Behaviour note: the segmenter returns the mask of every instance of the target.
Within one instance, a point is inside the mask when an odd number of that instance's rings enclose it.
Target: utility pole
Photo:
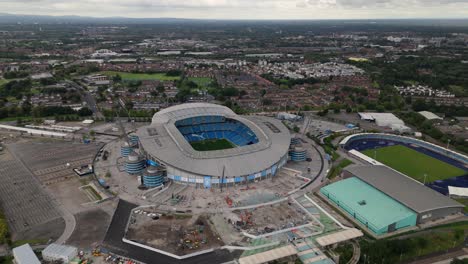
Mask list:
[[[222,185],[224,180],[225,166],[223,166],[222,174],[221,178],[220,187],[221,193],[223,190]]]

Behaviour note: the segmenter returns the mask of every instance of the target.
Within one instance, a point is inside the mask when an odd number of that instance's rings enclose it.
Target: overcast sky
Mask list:
[[[74,15],[104,17],[116,16],[148,18],[159,17],[221,19],[342,19],[349,18],[353,19],[366,18],[468,18],[468,0],[0,0],[0,12],[5,13],[43,15]]]

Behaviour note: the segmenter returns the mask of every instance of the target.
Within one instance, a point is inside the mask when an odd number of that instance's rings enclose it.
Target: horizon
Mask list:
[[[268,0],[264,1],[254,0],[234,0],[230,1],[224,0],[178,0],[174,1],[162,0],[107,0],[103,1],[91,0],[80,0],[72,2],[61,0],[41,0],[37,1],[25,0],[5,0],[0,2],[1,12],[13,15],[50,16],[58,17],[65,16],[73,16],[99,18],[153,19],[160,18],[193,19],[222,20],[340,20],[383,19],[468,19],[468,0],[414,0],[410,1],[384,0],[375,1],[369,0]]]

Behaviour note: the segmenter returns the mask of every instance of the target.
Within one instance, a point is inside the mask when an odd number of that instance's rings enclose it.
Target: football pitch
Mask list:
[[[190,143],[193,148],[194,149],[198,151],[204,151],[219,150],[233,148],[236,146],[229,141],[225,139],[214,139],[212,140],[207,140],[192,142]]]
[[[426,182],[427,183],[463,175],[466,174],[466,171],[432,157],[429,156],[407,147],[400,145],[396,145],[374,149],[369,149],[361,152],[366,155],[396,170],[423,183],[425,175],[427,175]]]

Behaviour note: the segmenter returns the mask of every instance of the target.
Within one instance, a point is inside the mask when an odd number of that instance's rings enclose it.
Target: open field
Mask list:
[[[427,175],[426,182],[427,183],[463,175],[467,172],[449,164],[409,148],[401,145],[394,145],[396,146],[391,146],[374,149],[370,149],[363,151],[364,154],[381,162],[388,166],[417,180],[423,182],[425,173]]]
[[[191,82],[192,81],[198,85],[198,86],[206,88],[213,80],[212,78],[206,77],[190,77],[188,78]]]
[[[198,151],[204,151],[217,150],[233,148],[235,147],[231,142],[225,139],[214,139],[212,140],[205,140],[196,142],[192,142],[190,143],[193,148]]]
[[[100,73],[109,76],[113,76],[117,75],[117,74],[121,76],[122,80],[127,81],[148,80],[152,80],[171,81],[178,80],[181,78],[178,76],[168,76],[164,73],[154,73],[150,74],[142,73],[130,73],[124,72],[109,71],[105,71]]]

